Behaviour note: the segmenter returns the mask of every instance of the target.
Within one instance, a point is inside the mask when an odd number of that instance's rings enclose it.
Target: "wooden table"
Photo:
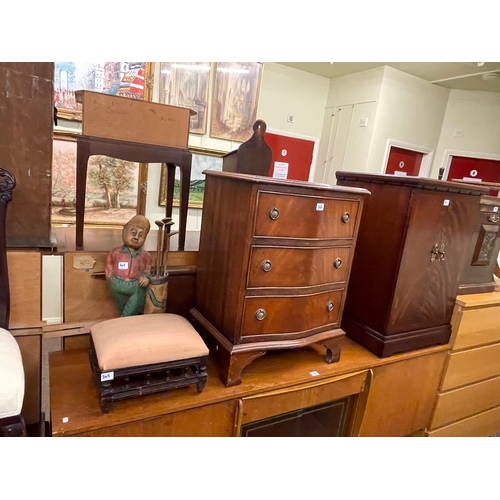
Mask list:
[[[187,221],[188,204],[191,169],[192,153],[187,149],[169,147],[150,144],[146,144],[81,135],[77,139],[77,167],[76,190],[76,250],[83,250],[83,240],[85,200],[88,164],[89,157],[93,155],[104,155],[129,161],[145,163],[166,163],[167,167],[166,217],[171,217],[172,213],[175,171],[176,167],[180,167],[180,208],[179,239],[178,250],[184,250]]]
[[[324,350],[317,346],[270,352],[247,367],[242,385],[225,387],[218,375],[219,363],[211,357],[208,367],[208,382],[203,392],[198,394],[195,388],[186,388],[164,393],[149,395],[115,403],[109,415],[100,411],[98,391],[92,379],[88,350],[82,349],[56,352],[49,355],[52,436],[238,436],[243,422],[269,415],[271,411],[283,413],[292,409],[349,396],[357,397],[350,435],[404,436],[424,428],[428,424],[448,349],[443,345],[381,359],[350,339],[344,338],[340,362],[329,364],[324,362]]]

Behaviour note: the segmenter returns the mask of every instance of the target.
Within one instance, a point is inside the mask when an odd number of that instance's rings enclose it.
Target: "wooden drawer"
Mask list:
[[[489,346],[481,347],[460,352],[455,352],[451,354],[446,373],[441,389],[443,391],[451,389],[490,378],[495,377],[500,374],[500,344],[495,344]]]
[[[456,350],[473,347],[489,343],[500,342],[500,306],[496,306],[462,310],[461,316],[454,315],[454,320],[460,321],[456,336],[452,336],[451,345],[452,349]]]
[[[292,411],[317,405],[362,392],[366,381],[367,371],[363,371],[334,379],[319,380],[302,385],[260,394],[246,398],[243,398],[240,413],[241,424],[249,423]]]
[[[289,195],[283,193],[259,192],[255,226],[254,236],[263,236],[306,239],[352,238],[356,224],[356,218],[359,207],[359,202],[346,199],[330,199],[325,197]],[[271,210],[277,210],[274,220],[272,217]],[[345,216],[346,222],[342,219],[344,214],[349,214]]]
[[[252,247],[251,252],[248,282],[248,288],[271,287],[299,287],[314,286],[332,283],[342,283],[346,281],[351,261],[351,247],[308,248]]]
[[[246,297],[242,325],[242,337],[251,337],[276,334],[290,334],[299,338],[302,333],[321,327],[323,331],[339,326],[339,313],[343,305],[344,293],[343,289],[310,295],[268,296]],[[261,320],[257,319],[256,315],[261,309],[265,317]],[[327,305],[330,301],[334,304],[331,311],[327,310]]]
[[[496,435],[500,430],[500,406],[465,419],[429,432],[426,434],[430,437],[484,437]]]
[[[494,378],[440,394],[438,397],[436,408],[431,426],[434,429],[450,423],[470,416],[500,405],[500,376]]]

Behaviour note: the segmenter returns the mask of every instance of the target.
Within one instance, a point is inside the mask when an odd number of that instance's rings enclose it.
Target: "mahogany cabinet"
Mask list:
[[[476,227],[481,196],[488,192],[484,187],[421,178],[361,173],[337,172],[337,185],[368,189],[372,193],[366,200],[353,261],[351,278],[345,306],[342,327],[348,335],[367,347],[378,356],[385,357],[396,353],[448,342],[451,331],[450,321],[472,235]]]
[[[340,341],[345,334],[340,325],[354,248],[366,190],[340,187],[225,172],[206,171],[204,206],[200,237],[195,300],[191,315],[212,337],[216,344],[222,367],[221,379],[229,386],[240,383],[243,368],[270,349],[294,348],[320,342],[327,348],[325,359],[327,363],[338,361],[340,354]]]

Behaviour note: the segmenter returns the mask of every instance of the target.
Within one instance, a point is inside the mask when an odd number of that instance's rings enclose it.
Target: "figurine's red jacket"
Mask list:
[[[140,276],[151,277],[150,273],[152,265],[152,259],[150,254],[142,248],[136,251],[129,249],[125,244],[120,247],[117,247],[110,251],[107,257],[105,271],[106,280],[112,275],[117,276],[127,280],[138,279]]]

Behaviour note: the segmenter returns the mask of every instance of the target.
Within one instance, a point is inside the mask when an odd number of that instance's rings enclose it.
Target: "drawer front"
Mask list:
[[[489,410],[432,431],[428,432],[428,437],[486,437],[494,435],[498,433],[500,429],[500,406]]]
[[[346,281],[351,263],[351,247],[323,248],[290,248],[268,247],[252,247],[251,252],[248,282],[248,288],[269,287],[300,287],[313,286],[332,283],[341,283]]]
[[[462,419],[500,405],[500,377],[491,379],[439,394],[435,411],[432,423],[430,427],[434,429],[453,422]]]
[[[453,350],[463,349],[496,342],[500,342],[500,306],[497,305],[493,307],[472,308],[463,310],[456,336],[452,339],[451,346]]]
[[[308,196],[288,195],[279,193],[259,192],[254,235],[289,238],[323,239],[338,238],[353,238],[359,202],[355,200],[343,199],[332,199],[315,196]]]
[[[317,294],[301,296],[288,296],[272,297],[268,296],[248,297],[245,300],[242,325],[242,337],[249,336],[272,334],[296,334],[299,338],[301,333],[327,325],[333,328],[339,327],[339,313],[343,304],[344,294],[343,290],[337,290]]]
[[[441,390],[445,391],[451,389],[464,385],[500,375],[500,344],[496,344],[464,351],[451,353]]]
[[[241,424],[257,421],[293,411],[333,401],[362,392],[364,388],[367,375],[366,371],[337,378],[333,380],[322,380],[312,383],[269,392],[265,392],[242,400],[242,411]]]

